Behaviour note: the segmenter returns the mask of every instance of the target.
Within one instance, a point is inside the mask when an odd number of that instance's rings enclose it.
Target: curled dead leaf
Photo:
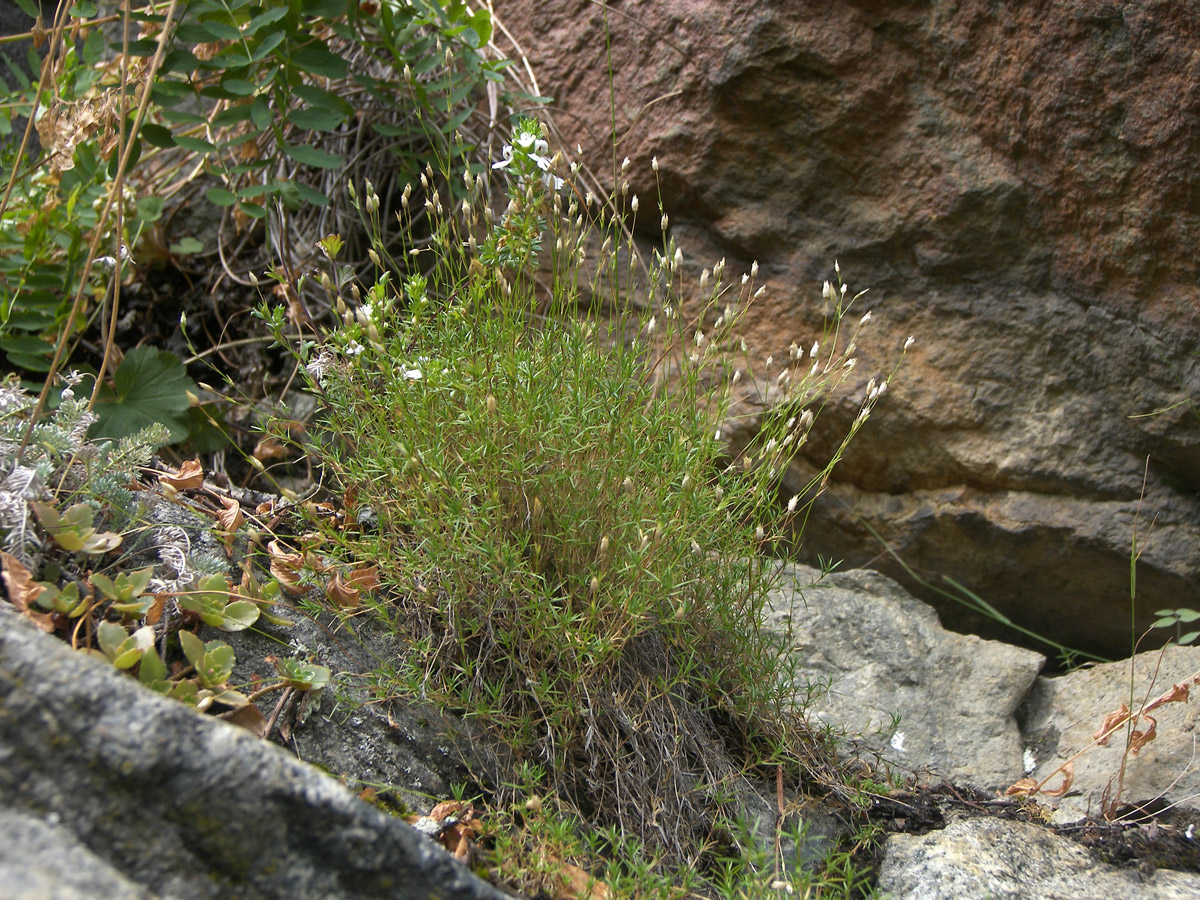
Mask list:
[[[1135,730],[1131,733],[1129,744],[1132,755],[1136,757],[1145,745],[1156,739],[1156,719],[1143,713],[1141,717],[1150,723],[1149,727],[1144,731],[1140,730]]]
[[[231,555],[233,551],[233,544],[237,532],[245,520],[239,501],[233,498],[221,497],[221,502],[224,507],[217,515],[219,526],[218,531],[221,541],[225,548],[227,555]]]
[[[555,900],[609,900],[612,895],[611,889],[604,883],[594,878],[581,868],[570,863],[562,863],[560,874],[562,882],[562,887],[555,895]]]
[[[217,517],[223,531],[232,533],[237,531],[244,522],[244,515],[241,510],[239,501],[233,498],[222,497],[221,502],[224,507],[222,511],[218,512]]]
[[[32,573],[15,557],[7,553],[0,553],[3,572],[3,580],[8,592],[9,599],[16,608],[44,632],[50,632],[54,630],[53,620],[50,614],[38,612],[29,608],[45,588],[34,581]]]
[[[309,589],[300,583],[300,571],[303,566],[303,556],[299,553],[290,553],[278,540],[272,540],[268,545],[268,551],[270,558],[269,568],[272,576],[276,579],[285,590],[294,595],[303,594]]]
[[[1126,704],[1122,703],[1118,709],[1106,715],[1101,726],[1093,735],[1093,739],[1099,746],[1106,746],[1108,740],[1112,733],[1129,718],[1130,710]]]
[[[272,436],[267,436],[258,441],[253,451],[252,455],[259,460],[264,462],[275,459],[283,458],[288,455],[287,448],[276,438]]]
[[[1016,782],[1005,791],[1005,796],[1015,796],[1020,797],[1027,796],[1031,796],[1037,792],[1038,788],[1038,784],[1037,780],[1030,777],[1025,777]]]
[[[377,565],[352,571],[344,579],[340,572],[335,572],[329,583],[326,592],[330,600],[336,605],[343,608],[357,608],[361,603],[361,595],[363,591],[368,591],[379,585]]]
[[[176,490],[196,489],[203,485],[204,471],[198,457],[194,459],[184,462],[176,473],[163,473],[159,475],[159,482]]]
[[[463,801],[455,800],[448,800],[437,803],[429,813],[429,818],[439,822],[462,811],[466,805]]]
[[[1059,787],[1052,790],[1042,790],[1041,792],[1044,796],[1051,797],[1060,797],[1066,794],[1072,785],[1074,777],[1074,767],[1073,763],[1066,763],[1061,769],[1063,780]]]
[[[145,620],[146,624],[151,625],[155,625],[161,620],[165,607],[166,601],[170,595],[166,593],[155,594],[155,599],[146,613]]]
[[[227,721],[248,731],[260,738],[265,738],[268,733],[268,722],[259,709],[252,702],[240,707],[223,717]]]
[[[1172,689],[1157,698],[1143,709],[1143,713],[1152,711],[1167,703],[1176,702],[1187,703],[1189,699],[1190,683],[1186,681],[1179,684],[1173,685]]]
[[[338,607],[352,609],[361,605],[360,591],[350,585],[344,580],[339,572],[335,572],[327,585],[326,594],[329,600]]]
[[[279,282],[272,288],[273,293],[285,301],[287,305],[287,317],[290,323],[297,328],[311,322],[311,318],[303,302],[293,286],[285,282]]]

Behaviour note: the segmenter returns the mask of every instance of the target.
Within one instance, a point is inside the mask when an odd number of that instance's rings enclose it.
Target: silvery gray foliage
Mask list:
[[[49,499],[54,493],[81,494],[83,499],[110,500],[125,508],[134,503],[124,484],[136,478],[137,469],[149,464],[156,449],[170,440],[167,428],[157,423],[118,441],[89,442],[86,433],[96,417],[87,408],[87,400],[75,396],[73,388],[81,380],[75,374],[66,377],[58,406],[29,430],[29,415],[35,400],[14,378],[0,384],[0,546],[31,567],[42,545],[32,525],[31,501]],[[128,516],[132,508],[121,510]]]

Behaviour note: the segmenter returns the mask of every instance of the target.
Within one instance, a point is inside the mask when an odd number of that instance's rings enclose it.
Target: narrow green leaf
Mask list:
[[[328,91],[313,85],[297,85],[292,88],[292,93],[298,98],[311,105],[340,111],[348,115],[354,113],[354,108],[343,99]]]
[[[220,207],[233,206],[237,201],[237,196],[223,187],[211,187],[206,192],[206,196],[209,201],[215,205]]]
[[[185,136],[176,136],[175,139],[177,145],[185,149],[200,153],[208,153],[216,150],[215,145],[205,139]]]
[[[244,79],[238,78],[228,78],[221,81],[222,86],[231,93],[237,96],[250,96],[255,92],[256,86],[252,83]]]
[[[175,146],[174,138],[169,129],[163,126],[152,123],[147,123],[142,126],[141,134],[145,141],[152,146],[163,148],[171,148]]]
[[[317,131],[327,131],[335,128],[344,122],[346,117],[339,111],[330,109],[310,106],[306,108],[293,110],[286,117],[288,121],[302,129]]]
[[[306,72],[323,77],[333,79],[339,79],[345,76],[348,70],[348,60],[330,51],[323,42],[315,41],[293,52],[291,58],[293,63]]]
[[[218,20],[209,20],[201,23],[203,29],[215,40],[228,41],[239,41],[242,37],[240,30],[227,22]]]
[[[267,215],[266,209],[258,204],[247,202],[238,202],[238,209],[250,217],[258,219],[265,219]]]
[[[293,182],[294,186],[299,196],[302,201],[318,207],[325,207],[330,203],[329,198],[321,192],[307,185],[300,182]]]
[[[289,157],[302,164],[329,169],[341,167],[344,163],[341,157],[329,153],[316,147],[284,144],[281,149]]]
[[[246,27],[245,34],[248,36],[256,34],[263,27],[273,23],[286,16],[288,12],[288,6],[276,6],[267,10],[252,18]]]

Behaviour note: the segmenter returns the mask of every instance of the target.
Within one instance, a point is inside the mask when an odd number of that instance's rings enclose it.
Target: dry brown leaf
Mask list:
[[[216,515],[223,530],[227,532],[236,532],[244,522],[244,515],[241,510],[240,502],[233,498],[221,497],[221,503],[225,508]]]
[[[1129,744],[1132,755],[1136,757],[1145,745],[1156,739],[1156,719],[1143,713],[1140,718],[1147,720],[1150,724],[1149,728],[1144,731],[1138,730],[1134,730],[1131,735]]]
[[[1107,742],[1113,731],[1126,721],[1129,717],[1130,713],[1128,706],[1123,702],[1118,709],[1106,715],[1100,728],[1093,735],[1093,739],[1099,746],[1106,746]]]
[[[1042,790],[1041,792],[1044,796],[1051,797],[1060,797],[1066,794],[1073,783],[1074,775],[1074,767],[1073,763],[1066,763],[1062,768],[1063,780],[1059,787],[1053,790]]]
[[[49,632],[55,630],[51,614],[38,612],[30,609],[30,605],[44,591],[44,587],[34,582],[32,573],[15,557],[7,553],[0,553],[3,570],[3,580],[8,592],[9,598],[13,605],[42,631]]]
[[[327,595],[332,602],[343,608],[357,608],[361,603],[361,593],[377,587],[379,583],[377,565],[350,571],[344,579],[340,572],[335,572],[327,588]]]
[[[270,564],[269,568],[272,576],[278,581],[285,590],[294,595],[304,594],[308,588],[300,584],[300,570],[303,565],[303,556],[299,553],[290,553],[276,539],[268,543],[268,551],[270,558]]]
[[[1143,713],[1152,711],[1167,703],[1176,702],[1181,702],[1186,704],[1189,700],[1190,683],[1186,681],[1185,682],[1173,685],[1172,689],[1156,699],[1144,708]]]
[[[224,718],[229,722],[249,731],[260,738],[266,738],[268,731],[268,722],[261,712],[252,702],[235,710]]]
[[[569,863],[562,863],[561,875],[563,883],[562,887],[555,895],[556,900],[608,900],[612,894],[611,889],[604,883],[595,879],[581,868]]]
[[[1009,787],[1005,792],[1005,796],[1030,796],[1036,793],[1038,788],[1038,782],[1029,776],[1021,779]]]
[[[290,324],[298,328],[311,322],[311,318],[297,292],[291,285],[284,282],[278,282],[272,290],[274,294],[284,300],[287,305],[287,316]]]
[[[224,509],[216,513],[219,525],[218,533],[226,551],[227,555],[232,555],[235,537],[238,530],[244,522],[245,518],[240,506],[240,502],[234,498],[220,497]]]
[[[329,600],[338,607],[346,609],[357,609],[361,604],[360,591],[342,578],[341,573],[335,572],[327,585],[326,594]]]
[[[205,473],[198,457],[182,464],[177,473],[163,473],[158,476],[161,483],[177,490],[183,490],[199,488],[203,483]]]
[[[430,811],[429,818],[439,822],[452,815],[459,813],[465,806],[464,802],[457,800],[447,800],[439,803]]]
[[[264,462],[275,459],[283,458],[288,455],[287,448],[276,438],[272,436],[267,436],[258,441],[253,451],[252,455],[259,460]]]
[[[457,843],[451,848],[448,844],[446,848],[451,850],[455,858],[461,862],[467,863],[470,857],[474,842],[475,833],[474,829],[460,825],[449,830],[452,832],[457,832]]]
[[[148,625],[155,625],[160,621],[169,595],[165,593],[155,595],[156,598],[147,611],[145,618]]]

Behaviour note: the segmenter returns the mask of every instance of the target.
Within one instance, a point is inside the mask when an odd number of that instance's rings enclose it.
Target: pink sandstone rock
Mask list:
[[[862,525],[878,530],[909,565],[936,584],[944,574],[970,587],[1010,617],[1067,644],[1119,655],[1129,647],[1129,558],[1136,517],[1139,543],[1138,622],[1160,607],[1200,606],[1200,418],[1186,400],[1200,396],[1200,254],[1200,4],[1193,2],[866,2],[768,2],[764,0],[660,0],[603,5],[585,0],[496,0],[496,15],[513,33],[547,95],[560,146],[584,149],[582,160],[612,186],[614,161],[629,156],[631,187],[652,210],[656,187],[649,160],[658,157],[663,199],[674,236],[695,266],[725,257],[734,273],[759,260],[769,291],[749,322],[751,346],[764,357],[813,340],[821,324],[820,285],[836,259],[873,318],[861,341],[857,388],[820,418],[812,460],[834,445],[856,414],[867,378],[889,371],[906,336],[917,338],[897,382],[852,447],[804,536],[801,558],[823,555],[876,566],[938,606],[946,625],[1012,641],[1015,636],[912,582]],[[800,465],[785,479],[785,496],[805,482]],[[643,217],[647,244],[660,240],[654,215]],[[614,113],[618,144],[608,138]]]

